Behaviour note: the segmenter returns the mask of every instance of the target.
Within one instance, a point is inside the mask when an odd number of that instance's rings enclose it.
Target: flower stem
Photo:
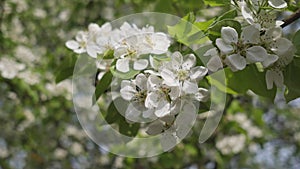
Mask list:
[[[286,19],[282,21],[285,23],[280,26],[283,28],[291,24],[300,18],[300,10],[299,8],[296,12]]]

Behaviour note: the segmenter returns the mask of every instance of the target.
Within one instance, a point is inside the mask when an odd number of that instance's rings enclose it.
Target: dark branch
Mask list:
[[[295,13],[288,18],[282,21],[284,22],[284,24],[280,26],[283,28],[289,25],[294,22],[300,18],[300,9],[298,9]]]

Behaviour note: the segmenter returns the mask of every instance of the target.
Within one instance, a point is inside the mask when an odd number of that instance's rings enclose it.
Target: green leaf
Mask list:
[[[131,69],[130,70],[129,72],[125,73],[120,72],[116,70],[115,66],[111,66],[110,70],[114,77],[116,77],[122,79],[131,79],[135,77],[140,71]]]
[[[241,31],[241,25],[238,21],[227,19],[223,20],[222,20],[213,25],[210,29],[209,27],[208,34],[210,35],[208,35],[211,41],[215,42],[216,39],[220,37],[221,37],[221,31],[222,27],[224,27],[228,26],[234,28],[240,35]]]
[[[300,30],[298,30],[295,34],[293,38],[293,43],[297,50],[296,53],[298,55],[300,55]]]
[[[123,118],[121,118],[118,124],[119,124],[119,132],[124,135],[131,137],[132,137],[136,136],[138,132],[140,127],[140,123],[129,123],[125,120],[124,116]]]
[[[204,0],[205,4],[212,6],[222,6],[230,4],[230,0]]]
[[[195,25],[191,22],[188,22],[187,19],[190,18],[190,20],[193,20],[192,16],[187,16],[183,18],[178,22],[178,23],[172,26],[168,26],[168,33],[173,37],[179,42],[187,46],[191,46],[193,44],[201,44],[208,40],[207,39],[203,32]]]
[[[237,15],[237,11],[238,10],[235,9],[231,10],[225,13],[219,17],[218,17],[217,21],[220,21],[226,19],[234,19]]]
[[[117,98],[111,102],[107,110],[107,115],[106,113],[105,119],[108,124],[116,123],[117,122],[124,117],[122,115],[120,112],[121,108],[122,110],[126,110],[127,108],[128,102],[127,102],[120,97]],[[118,107],[115,106],[117,105]]]
[[[73,56],[75,57],[66,57],[61,64],[57,69],[55,72],[55,82],[58,83],[72,76],[76,61],[77,61],[77,57]]]
[[[207,31],[207,28],[208,30],[210,26],[215,22],[215,18],[209,20],[208,21],[200,22],[195,22],[194,25],[199,28],[199,29],[203,31]]]
[[[224,68],[226,79],[226,87],[223,83],[219,82],[215,79],[208,77],[211,83],[213,83],[220,90],[227,93],[232,94],[245,94],[249,90],[253,91],[254,93],[260,96],[268,98],[274,100],[276,93],[276,89],[268,90],[266,85],[265,76],[265,72],[259,72],[256,67],[255,65],[249,65],[243,70],[235,72],[233,72],[228,68]]]
[[[286,97],[286,101],[289,102],[300,97],[300,87],[299,89],[300,83],[300,79],[297,77],[300,77],[300,58],[294,58],[294,59],[291,64],[289,64],[284,72],[284,78],[285,78],[284,82],[287,87],[287,91],[285,97]]]
[[[105,73],[98,83],[96,87],[95,94],[96,99],[97,101],[99,97],[109,88],[113,78],[113,73],[112,75],[111,71],[109,71]]]

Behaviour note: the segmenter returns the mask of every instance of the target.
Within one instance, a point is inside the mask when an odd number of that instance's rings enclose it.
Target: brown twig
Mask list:
[[[287,18],[288,19],[283,20],[284,24],[281,25],[282,29],[283,28],[289,25],[294,22],[300,18],[300,9],[298,9],[294,14]]]

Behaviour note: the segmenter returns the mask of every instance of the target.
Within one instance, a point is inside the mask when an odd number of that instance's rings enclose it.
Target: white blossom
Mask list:
[[[134,121],[139,121],[144,119],[151,118],[149,119],[155,118],[153,109],[147,109],[145,106],[145,102],[147,95],[148,90],[147,87],[147,77],[143,74],[138,74],[135,79],[135,80],[128,81],[130,80],[123,80],[121,83],[121,91],[120,89],[121,97],[125,100],[130,101],[130,103],[125,113],[125,116],[127,120]]]
[[[263,62],[268,55],[266,49],[257,45],[260,41],[260,33],[258,29],[252,25],[251,25],[244,28],[241,35],[241,37],[239,40],[238,34],[234,28],[228,27],[223,27],[221,31],[221,38],[216,39],[216,44],[222,53],[226,55],[225,63],[234,71],[243,70],[249,62],[250,63]]]
[[[221,154],[227,155],[232,154],[236,154],[240,152],[244,149],[246,141],[246,139],[245,135],[239,134],[241,135],[226,136],[222,138],[217,140],[216,147],[223,153]]]
[[[182,88],[182,92],[189,94],[196,93],[198,90],[198,86],[197,81],[201,79],[206,75],[208,71],[206,67],[198,66],[194,67],[196,63],[196,57],[192,54],[187,55],[183,57],[180,52],[176,52],[171,55],[171,60],[168,65],[163,68],[162,69],[160,73],[166,85],[171,86],[179,86]]]
[[[6,57],[2,57],[0,60],[0,68],[1,76],[8,79],[12,79],[16,77],[20,71],[24,70],[26,66],[24,65],[26,64],[19,63],[12,59]]]

